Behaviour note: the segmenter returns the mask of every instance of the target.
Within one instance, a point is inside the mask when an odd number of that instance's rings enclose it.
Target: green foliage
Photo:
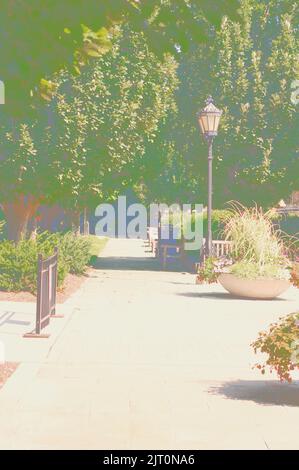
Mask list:
[[[97,236],[91,235],[90,235],[86,238],[88,238],[90,245],[91,243],[90,252],[90,257],[89,264],[92,266],[96,265],[97,263],[98,256],[99,254],[105,246],[108,240],[107,238],[101,238]]]
[[[90,260],[91,256],[91,242],[88,237],[75,236],[71,231],[62,236],[59,245],[59,250],[66,265],[71,273],[78,275],[84,274],[86,267]]]
[[[36,292],[37,272],[37,264],[38,254],[48,257],[52,255],[57,245],[59,251],[58,266],[58,286],[62,287],[64,281],[66,276],[69,272],[74,274],[83,275],[91,256],[91,243],[89,239],[84,237],[77,237],[72,233],[65,234],[44,232],[37,236],[37,240],[23,240],[16,244],[11,241],[5,240],[0,242],[0,289],[7,291],[25,291]]]
[[[40,240],[38,244],[32,240],[21,241],[16,245],[10,241],[6,240],[0,242],[0,290],[17,292],[22,290],[36,293],[37,271],[37,261],[39,252],[45,257],[52,255],[55,244],[54,240]],[[58,286],[62,285],[69,269],[60,255],[58,269]]]
[[[263,272],[267,265],[286,266],[287,262],[285,255],[285,250],[283,241],[278,231],[274,229],[271,219],[270,213],[264,213],[262,209],[256,206],[248,208],[234,204],[229,218],[224,229],[225,238],[233,243],[232,256],[235,261],[241,261],[244,263],[257,264]]]
[[[204,106],[207,96],[212,94],[218,107],[223,110],[219,132],[213,143],[213,204],[221,209],[228,200],[236,199],[245,204],[256,202],[264,207],[268,207],[278,202],[280,198],[286,198],[298,183],[298,137],[299,119],[298,106],[291,102],[292,82],[299,78],[298,58],[299,52],[298,20],[299,16],[298,2],[294,0],[270,1],[241,0],[241,22],[235,22],[223,17],[222,29],[209,31],[214,44],[195,47],[181,57],[178,75],[181,83],[177,95],[178,113],[170,119],[160,135],[156,149],[148,149],[159,170],[155,176],[151,171],[147,185],[166,198],[207,203],[207,142],[201,137],[196,117],[197,110]]]
[[[225,19],[221,31],[217,32],[216,51],[218,64],[214,66],[216,77],[216,89],[217,103],[224,111],[221,137],[219,141],[217,169],[219,176],[229,182],[231,197],[235,195],[242,201],[258,201],[264,205],[275,203],[282,197],[286,197],[297,183],[295,176],[298,171],[298,111],[291,101],[291,85],[294,80],[299,78],[298,57],[298,4],[294,2],[255,2],[251,0],[242,0],[243,26]]]
[[[203,264],[199,268],[197,273],[196,282],[197,284],[201,284],[208,283],[208,284],[217,282],[217,280],[219,273],[216,272],[215,268],[215,264],[217,261],[217,259],[212,257],[208,257]]]
[[[288,270],[278,265],[272,264],[265,264],[261,265],[255,262],[241,261],[232,265],[229,271],[237,277],[244,279],[290,279],[290,274]]]
[[[162,215],[161,221],[162,225],[168,223],[174,227],[179,230],[182,228],[183,233],[187,233],[191,226],[192,231],[196,230],[200,230],[203,234],[207,233],[207,211],[199,213],[192,212],[192,214],[184,213],[182,217],[182,212],[178,211],[174,212],[170,211],[170,213],[166,212],[164,216]],[[212,229],[213,239],[218,240],[223,238],[223,232],[225,224],[227,220],[231,214],[231,211],[227,210],[216,210],[218,209],[212,211]]]
[[[272,204],[296,187],[298,170],[298,111],[290,99],[292,82],[298,77],[298,3],[294,0],[241,0],[241,17],[236,16],[238,1],[153,0],[104,2],[98,0],[45,2],[39,7],[31,0],[20,0],[16,3],[4,1],[1,19],[0,37],[4,53],[1,63],[2,77],[7,85],[7,104],[3,109],[0,132],[1,174],[0,199],[12,201],[16,196],[32,194],[39,203],[63,202],[64,206],[79,209],[102,199],[112,199],[128,187],[139,190],[145,200],[206,202],[207,151],[206,144],[200,137],[195,115],[208,94],[213,94],[217,105],[224,110],[220,133],[214,143],[214,203],[218,208],[233,197],[245,202],[256,200],[265,205]],[[177,73],[182,84],[176,93],[177,113],[174,93],[178,86]],[[24,18],[28,18],[27,28],[23,28]]]
[[[37,104],[32,118],[25,124],[19,121],[7,121],[0,129],[2,159],[0,164],[1,178],[0,196],[2,201],[14,199],[19,195],[32,195],[38,202],[49,203],[58,202],[66,207],[79,209],[100,198],[113,198],[127,186],[131,186],[142,177],[142,171],[139,162],[144,153],[145,145],[154,141],[161,123],[175,107],[173,93],[177,85],[176,69],[178,65],[169,54],[159,60],[149,49],[144,35],[131,32],[128,27],[113,26],[109,34],[110,48],[90,61],[80,70],[80,74],[73,75],[65,69],[48,78],[51,88],[45,86],[45,94],[49,94],[50,100]],[[87,29],[85,33],[89,38],[92,33]],[[99,33],[102,42],[103,29]]]
[[[286,255],[287,249],[281,234],[273,225],[271,211],[264,213],[262,209],[255,206],[248,209],[235,203],[232,206],[230,215],[227,219],[224,229],[224,234],[226,239],[232,242],[232,246],[231,257],[234,263],[229,271],[238,277],[248,279],[290,279],[290,273],[288,269],[292,266]]]
[[[196,281],[198,284],[205,283],[212,283],[217,282],[218,276],[223,272],[227,272],[231,265],[231,260],[225,256],[217,257],[209,257],[204,260],[203,264],[201,264],[198,270]]]
[[[212,211],[212,233],[213,239],[218,240],[224,239],[223,238],[223,233],[225,225],[228,219],[231,215],[231,212],[228,210],[219,210],[216,209]],[[205,211],[203,218],[203,233],[206,234],[207,232],[207,214]]]
[[[202,0],[174,0],[170,1],[160,0],[109,0],[44,0],[40,2],[33,0],[20,0],[16,1],[2,0],[1,5],[0,32],[0,41],[2,48],[0,71],[1,79],[5,81],[7,96],[7,109],[10,116],[29,116],[32,100],[32,94],[36,94],[37,86],[41,78],[52,75],[66,66],[70,68],[79,66],[95,56],[109,48],[109,39],[105,31],[116,23],[127,22],[130,30],[140,34],[145,32],[150,49],[161,57],[167,52],[176,52],[175,45],[180,44],[185,51],[191,44],[205,42],[208,22],[219,27],[222,15],[226,14],[236,18],[238,0],[217,1],[217,8]]]
[[[273,218],[273,223],[283,232],[288,234],[288,235],[296,237],[299,233],[299,217],[298,213],[290,213],[286,215],[278,215],[274,220]]]
[[[282,318],[277,322],[270,325],[269,331],[264,331],[260,333],[258,338],[252,345],[255,352],[259,351],[268,355],[268,357],[264,363],[257,363],[255,366],[263,375],[269,366],[271,372],[274,370],[278,375],[281,381],[285,380],[289,382],[292,380],[291,375],[292,371],[299,368],[299,313],[297,312]]]
[[[16,247],[12,241],[1,241],[0,246],[0,287],[2,290],[13,291],[28,290],[32,292],[36,289],[36,276],[37,256],[36,245],[32,242],[20,242]]]
[[[38,157],[37,149],[32,134],[32,125],[20,123],[18,126],[15,122],[11,122],[8,126],[2,125],[0,128],[2,158],[0,163],[1,169],[1,185],[0,192],[2,202],[12,197],[12,194],[21,193],[18,189],[21,188],[26,193],[30,187],[33,194],[37,193],[39,186],[37,181],[35,185],[32,180],[35,179],[41,165],[47,165],[47,160],[42,163]]]
[[[108,198],[132,186],[143,177],[143,169],[140,163],[144,154],[146,145],[150,145],[155,139],[160,126],[170,112],[175,109],[173,93],[177,85],[176,70],[177,65],[171,56],[165,56],[161,62],[149,51],[143,35],[137,35],[126,30],[122,31],[115,27],[115,37],[114,46],[111,51],[91,66],[83,71],[76,85],[81,97],[81,101],[84,105],[84,114],[88,116],[89,128],[93,128],[95,132],[89,134],[86,141],[87,155],[89,165],[80,184],[81,193],[83,184],[90,193],[90,186],[96,195]],[[92,84],[88,88],[87,83]]]
[[[223,232],[225,224],[227,220],[231,213],[230,211],[226,210],[216,210],[218,209],[212,211],[212,233],[213,239],[218,240],[223,239]],[[191,216],[191,226],[192,230],[195,230],[195,227],[202,227],[203,234],[207,234],[207,211],[199,214],[195,214],[194,211]],[[185,216],[184,224],[190,226],[190,220]],[[176,223],[179,225],[180,221]]]
[[[109,32],[104,26],[97,31],[93,31],[85,25],[81,25],[83,33],[83,44],[81,48],[75,52],[75,68],[79,74],[80,72],[80,68],[88,63],[91,59],[99,57],[107,52],[111,49],[112,45],[111,41],[109,37]]]
[[[92,243],[89,237],[76,236],[73,232],[61,233],[50,233],[46,231],[38,235],[36,241],[36,247],[37,251],[45,256],[50,256],[56,246],[58,247],[59,255],[59,261],[62,267],[68,272],[78,275],[83,275],[92,255]]]

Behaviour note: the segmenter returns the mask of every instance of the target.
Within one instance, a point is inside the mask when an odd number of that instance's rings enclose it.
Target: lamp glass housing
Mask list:
[[[222,111],[217,108],[213,103],[212,97],[207,100],[207,104],[205,108],[201,110],[198,114],[198,119],[201,131],[205,137],[216,136],[218,132],[218,129],[222,112]]]

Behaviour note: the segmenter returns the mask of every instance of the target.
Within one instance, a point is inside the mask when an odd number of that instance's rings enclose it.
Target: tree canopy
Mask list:
[[[224,16],[221,29],[214,33],[213,45],[195,46],[181,58],[178,74],[181,84],[176,96],[178,112],[164,129],[158,142],[159,152],[149,149],[150,154],[155,152],[157,160],[166,162],[161,171],[148,178],[149,196],[153,197],[152,187],[160,197],[206,202],[207,152],[206,144],[202,138],[197,124],[196,113],[210,93],[214,96],[216,105],[224,111],[218,136],[214,142],[214,201],[218,208],[233,198],[249,204],[254,201],[266,206],[277,203],[281,197],[287,197],[293,189],[298,188],[298,154],[299,150],[298,125],[298,106],[291,101],[292,84],[299,76],[298,5],[296,1],[268,1],[242,0],[242,22],[235,22]]]
[[[298,4],[295,0],[194,1],[190,0],[118,0],[107,2],[98,0],[58,1],[16,0],[12,2],[4,1],[0,21],[0,45],[2,53],[0,77],[6,84],[6,105],[1,107],[0,141],[0,200],[7,218],[11,217],[12,237],[17,239],[24,230],[30,217],[36,215],[39,205],[56,203],[75,211],[104,199],[111,199],[127,188],[134,188],[144,201],[206,202],[207,150],[198,128],[196,113],[208,95],[213,94],[217,106],[224,110],[219,134],[214,143],[214,202],[219,207],[232,198],[245,203],[271,205],[297,187],[298,163],[298,110],[291,98],[293,82],[299,78]]]
[[[200,43],[207,40],[208,25],[219,26],[223,15],[236,16],[239,2],[235,0],[219,0],[215,2],[208,2],[201,0],[71,0],[44,0],[40,2],[36,0],[2,0],[0,22],[0,47],[1,53],[0,78],[6,84],[6,101],[5,112],[14,116],[28,116],[32,102],[32,95],[39,92],[40,81],[67,66],[78,69],[79,65],[98,55],[109,46],[108,31],[114,25],[120,23],[127,24],[131,31],[144,34],[150,49],[161,59],[166,51],[175,54],[179,48],[186,51],[192,42]]]
[[[7,217],[14,214],[14,204],[22,203],[23,216],[32,216],[38,205],[58,203],[75,211],[89,204],[96,198],[97,202],[105,197],[111,198],[140,176],[131,174],[127,168],[143,156],[146,144],[154,140],[160,124],[175,107],[174,92],[177,85],[176,63],[172,56],[166,54],[162,61],[149,49],[143,33],[134,33],[127,27],[116,26],[110,33],[111,48],[84,66],[79,74],[73,74],[66,68],[50,77],[53,88],[49,101],[40,100],[36,102],[30,119],[18,122],[9,120],[2,126],[0,171],[1,175],[1,202]],[[17,231],[12,237],[17,238],[22,227],[15,227],[15,217],[12,224]]]

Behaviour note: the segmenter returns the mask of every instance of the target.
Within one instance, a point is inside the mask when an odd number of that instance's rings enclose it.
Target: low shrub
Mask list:
[[[59,249],[64,259],[64,263],[68,266],[69,272],[78,275],[82,275],[85,271],[91,257],[91,243],[90,239],[86,237],[76,236],[71,232],[68,232],[61,237],[59,245]]]
[[[223,233],[224,227],[227,221],[231,214],[229,210],[214,209],[212,213],[212,237],[216,240],[223,239]],[[192,228],[195,229],[195,217],[200,218],[199,224],[200,222],[203,227],[203,234],[207,234],[207,212],[196,215],[192,213],[191,224]]]
[[[36,240],[23,240],[16,244],[14,242],[6,240],[0,242],[0,290],[17,292],[22,290],[36,293],[37,264],[38,254],[48,257],[53,253],[56,246],[58,247],[58,287],[62,286],[68,272],[79,275],[83,274],[90,259],[90,241],[84,237],[77,237],[72,233],[65,234],[44,232],[37,235]]]
[[[212,212],[212,235],[213,239],[218,240],[220,240],[224,238],[224,228],[231,215],[231,214],[230,210],[226,210],[214,209]],[[207,214],[205,211],[203,221],[203,233],[206,234],[207,232]]]
[[[275,371],[278,375],[281,381],[286,381],[291,382],[291,372],[299,368],[299,311],[279,319],[279,321],[270,325],[269,331],[264,331],[259,334],[259,338],[252,344],[255,352],[259,351],[268,355],[268,359],[264,362],[255,364],[254,368],[258,368],[263,375],[269,366],[270,372]]]
[[[273,212],[272,219],[274,226],[279,230],[291,236],[298,236],[299,230],[299,216],[298,212],[294,213],[282,214],[280,214]]]
[[[7,291],[15,291],[26,290],[34,293],[36,289],[36,276],[37,254],[36,244],[32,241],[21,241],[16,245],[10,241],[5,240],[0,243],[0,289]]]

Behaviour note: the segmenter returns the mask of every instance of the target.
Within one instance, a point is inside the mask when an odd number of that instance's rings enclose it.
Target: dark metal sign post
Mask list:
[[[56,303],[57,281],[58,259],[58,250],[56,247],[53,255],[46,259],[43,259],[41,253],[38,257],[37,288],[36,320],[35,330],[23,336],[26,337],[48,338],[50,334],[41,333],[43,329],[47,327],[50,322],[50,318],[62,318],[62,315],[56,315]]]

